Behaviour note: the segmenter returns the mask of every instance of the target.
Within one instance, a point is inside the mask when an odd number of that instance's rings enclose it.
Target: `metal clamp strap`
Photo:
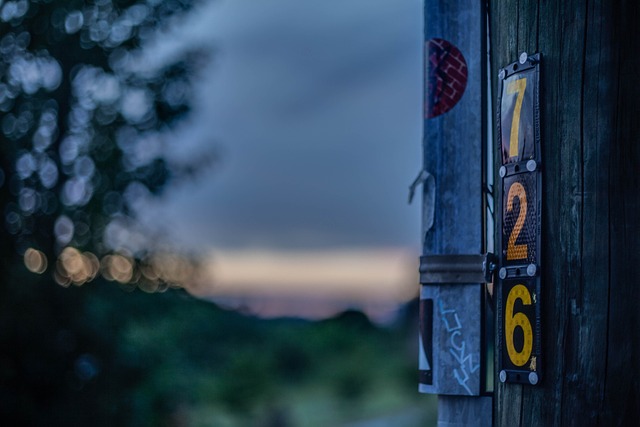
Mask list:
[[[492,276],[496,269],[496,258],[491,252],[483,255],[428,255],[420,257],[420,283],[424,285],[445,284],[482,283],[487,283],[492,282]]]

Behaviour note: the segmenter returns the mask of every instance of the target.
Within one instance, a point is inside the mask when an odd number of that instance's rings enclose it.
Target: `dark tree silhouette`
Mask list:
[[[65,246],[91,250],[100,256],[122,244],[115,235],[124,228],[136,202],[147,195],[158,193],[177,171],[163,156],[165,146],[171,143],[161,133],[188,111],[190,77],[201,52],[186,52],[183,58],[159,70],[147,70],[137,64],[135,54],[143,41],[153,35],[155,29],[164,25],[169,17],[189,8],[191,1],[70,1],[63,4],[44,0],[39,2],[7,2],[0,10],[2,37],[0,41],[0,109],[3,113],[1,129],[5,142],[2,146],[2,163],[3,241],[7,242],[4,256],[23,255],[29,247],[41,251],[51,265]],[[39,270],[44,267],[36,262],[34,268]]]
[[[0,3],[0,204],[2,208],[0,226],[0,418],[9,425],[77,425],[96,425],[95,419],[107,425],[127,425],[134,410],[125,393],[145,372],[132,361],[122,360],[115,340],[120,323],[115,315],[126,294],[101,278],[91,284],[92,290],[80,286],[103,275],[107,279],[154,292],[178,281],[192,265],[184,259],[154,254],[149,246],[132,244],[134,206],[147,196],[159,193],[169,180],[193,169],[195,165],[175,166],[164,155],[166,145],[172,143],[162,134],[188,112],[192,77],[203,56],[201,52],[185,52],[182,58],[160,69],[145,69],[135,58],[143,43],[173,18],[192,7],[191,0],[72,0],[63,2],[18,0]],[[169,272],[167,266],[178,266]]]

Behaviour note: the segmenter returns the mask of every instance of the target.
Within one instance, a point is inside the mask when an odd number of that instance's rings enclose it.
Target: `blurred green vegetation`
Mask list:
[[[363,313],[348,311],[333,318],[317,322],[294,319],[264,320],[221,308],[212,303],[196,299],[182,290],[169,290],[163,293],[126,292],[113,283],[99,280],[80,287],[62,288],[43,276],[36,276],[16,267],[3,290],[0,318],[0,418],[13,425],[206,426],[367,426],[363,421],[396,417],[388,425],[423,426],[435,424],[435,399],[417,393],[415,333],[411,320],[412,311],[394,325],[382,328],[372,324]]]
[[[172,164],[161,148],[167,142],[158,136],[189,113],[191,80],[206,55],[194,50],[159,69],[136,73],[133,58],[140,47],[172,17],[178,16],[193,6],[190,0],[72,0],[65,2],[21,0],[1,3],[0,24],[0,208],[0,424],[10,426],[310,426],[367,426],[366,420],[382,420],[383,425],[408,426],[434,424],[435,400],[417,393],[415,312],[389,328],[376,327],[360,312],[347,312],[335,318],[315,323],[296,319],[262,320],[219,308],[163,283],[140,280],[143,263],[132,267],[120,285],[97,275],[109,269],[97,261],[118,252],[120,258],[144,260],[155,248],[135,246],[139,229],[131,221],[139,200],[161,192],[170,179],[187,179],[216,156],[204,155],[183,164]],[[79,251],[91,251],[96,265],[90,274],[76,263],[88,264]],[[28,250],[37,255],[30,268],[43,275],[32,274],[24,267]],[[74,272],[65,267],[65,248],[76,255],[68,260]],[[147,150],[150,143],[159,150]]]

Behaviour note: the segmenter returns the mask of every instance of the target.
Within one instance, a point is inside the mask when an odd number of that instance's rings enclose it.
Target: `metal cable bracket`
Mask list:
[[[424,285],[447,284],[484,283],[490,283],[497,268],[497,259],[493,253],[488,253],[483,255],[426,255],[420,257],[420,283]]]

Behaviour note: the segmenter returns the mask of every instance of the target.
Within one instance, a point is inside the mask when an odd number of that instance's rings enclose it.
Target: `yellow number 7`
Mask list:
[[[510,135],[510,142],[509,157],[517,157],[519,150],[519,130],[521,111],[527,81],[526,77],[521,79],[515,80],[510,82],[507,87],[507,94],[512,94],[517,93],[517,96],[513,114],[512,125]]]

